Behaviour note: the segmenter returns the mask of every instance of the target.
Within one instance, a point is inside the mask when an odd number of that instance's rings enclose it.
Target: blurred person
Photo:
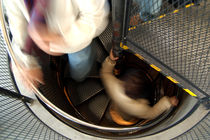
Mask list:
[[[17,60],[20,67],[17,67],[12,63],[13,72],[20,77],[28,87],[30,82],[34,84],[37,87],[39,83],[43,83],[43,77],[42,70],[37,58],[38,53],[35,51],[37,46],[43,51],[48,54],[56,56],[59,56],[63,54],[68,54],[70,70],[70,74],[73,79],[77,81],[82,81],[88,74],[94,61],[95,54],[90,44],[93,38],[94,38],[104,31],[108,23],[109,6],[106,0],[32,0],[6,0],[4,3],[6,7],[11,32],[13,37],[12,42],[12,46]]]
[[[124,72],[125,74],[122,75],[119,79],[115,77],[114,73],[113,75],[113,70],[115,66],[117,58],[112,55],[112,51],[111,50],[110,56],[106,58],[104,62],[103,63],[100,73],[100,75],[106,91],[110,97],[113,102],[112,109],[114,109],[109,112],[111,113],[115,112],[115,114],[120,114],[122,118],[127,118],[124,120],[131,120],[134,118],[147,119],[151,120],[157,117],[165,111],[178,104],[178,100],[175,96],[173,97],[169,97],[165,96],[160,99],[155,105],[151,106],[149,100],[150,96],[152,95],[151,92],[151,82],[146,81],[145,77],[143,72],[136,69],[130,69]],[[124,126],[124,121],[123,124],[117,123]],[[116,122],[120,121],[116,119],[115,122]],[[111,118],[114,119],[116,118]]]
[[[162,0],[135,0],[135,2],[139,4],[140,13],[139,11],[140,18],[144,21],[147,21],[152,19],[152,18],[156,17],[156,15],[160,12],[162,4]]]
[[[133,0],[133,3],[136,8],[137,6],[139,10],[134,11],[136,12],[138,13],[136,13],[131,17],[130,21],[130,25],[134,26],[140,24],[140,23],[148,21],[155,18],[156,17],[160,14],[160,12],[162,4],[162,0]]]

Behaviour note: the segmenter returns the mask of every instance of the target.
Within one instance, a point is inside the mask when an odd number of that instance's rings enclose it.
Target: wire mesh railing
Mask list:
[[[127,46],[141,55],[151,64],[153,64],[158,67],[160,71],[167,76],[174,82],[178,84],[185,89],[185,91],[194,96],[199,96],[200,98],[210,95],[209,69],[210,65],[210,58],[209,53],[210,47],[210,0],[149,0],[151,1],[143,0],[133,0],[130,8],[130,12],[128,16],[128,29],[129,31],[126,37]]]
[[[67,138],[59,134],[50,128],[38,119],[30,110],[25,103],[20,100],[18,100],[9,96],[5,96],[5,94],[4,93],[0,93],[0,138],[1,140],[6,139],[31,139],[29,140],[36,139],[42,139],[46,140],[57,139],[67,139]]]
[[[53,139],[62,139],[66,140],[67,138],[61,135],[50,128],[41,121],[35,116],[24,102],[25,101],[22,97],[17,91],[12,80],[12,78],[10,74],[8,56],[6,48],[6,45],[3,39],[1,29],[0,32],[0,88],[0,140],[11,139],[44,139],[50,140]]]

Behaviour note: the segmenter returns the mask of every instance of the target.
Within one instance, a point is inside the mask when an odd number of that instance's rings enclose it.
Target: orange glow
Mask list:
[[[69,97],[65,87],[64,88],[64,92],[67,99],[71,105],[73,105]]]
[[[122,116],[120,116],[118,112],[112,108],[110,108],[109,111],[111,117],[114,122],[120,125],[124,125],[128,126],[129,125],[133,125],[135,124],[140,120],[135,118],[134,119],[127,121],[122,118]]]

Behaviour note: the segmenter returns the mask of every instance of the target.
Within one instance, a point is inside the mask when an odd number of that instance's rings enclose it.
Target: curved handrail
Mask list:
[[[107,131],[114,132],[126,132],[134,130],[139,130],[147,128],[145,127],[129,127],[123,128],[109,127],[105,127],[92,124],[86,122],[78,119],[68,114],[57,107],[46,98],[40,92],[32,83],[30,83],[32,88],[34,92],[40,100],[44,102],[48,107],[57,113],[69,120],[79,124],[83,126],[90,127],[95,129]],[[8,36],[8,34],[6,30],[5,20],[3,12],[3,0],[0,0],[0,16],[1,28],[3,35],[4,39],[6,42],[6,46],[5,46],[9,55],[17,67],[18,69],[19,67],[21,71],[21,68],[16,59],[12,48],[10,40]],[[149,127],[151,126],[146,126]]]

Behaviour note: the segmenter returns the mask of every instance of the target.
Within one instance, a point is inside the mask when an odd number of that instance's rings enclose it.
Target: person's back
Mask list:
[[[149,79],[144,71],[140,69],[132,68],[127,68],[119,78],[124,83],[123,86],[125,89],[125,94],[131,98],[135,99],[142,98],[151,101],[152,96],[153,98],[154,86],[153,88],[152,83]]]
[[[173,106],[175,106],[179,103],[176,97],[169,97],[165,96],[160,99],[154,106],[150,106],[149,98],[150,98],[152,94],[151,83],[144,78],[144,74],[140,71],[136,70],[132,70],[128,72],[120,79],[116,78],[113,74],[113,70],[116,62],[110,59],[110,57],[107,57],[102,66],[100,74],[106,91],[110,97],[114,104],[116,112],[118,111],[122,113],[126,116],[130,116],[136,118],[146,119],[150,119],[150,120],[155,118]]]

